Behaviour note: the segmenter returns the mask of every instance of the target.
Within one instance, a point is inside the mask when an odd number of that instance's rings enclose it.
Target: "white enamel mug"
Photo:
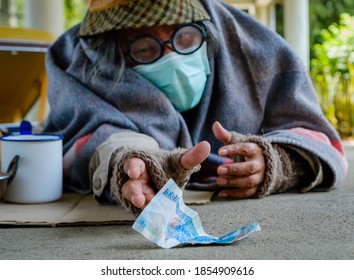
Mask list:
[[[6,170],[11,164],[16,156],[19,156],[17,164],[17,170],[11,179],[8,184],[2,184],[2,193],[3,199],[9,202],[20,203],[42,203],[54,201],[60,199],[62,195],[63,174],[62,161],[62,141],[63,137],[59,135],[41,134],[31,134],[31,125],[27,122],[23,125],[24,121],[21,125],[21,134],[17,135],[9,135],[1,137],[1,172],[6,175]],[[22,126],[26,127],[25,131]]]

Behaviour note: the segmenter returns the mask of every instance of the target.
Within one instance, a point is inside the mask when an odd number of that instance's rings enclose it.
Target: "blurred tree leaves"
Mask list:
[[[66,19],[65,24],[65,28],[68,29],[79,23],[83,18],[86,10],[87,9],[87,5],[85,0],[64,0],[65,8],[65,15]]]
[[[339,23],[340,14],[345,13],[352,15],[354,15],[354,0],[309,0],[310,22],[310,45],[313,46],[317,43],[321,43],[323,41],[323,37],[321,35],[321,31],[336,22]],[[313,48],[311,48],[311,57],[313,57]]]
[[[318,94],[321,106],[327,118],[334,126],[341,135],[348,137],[354,135],[354,16],[344,13],[339,16],[339,23],[333,23],[327,28],[321,30],[319,34],[320,40],[313,47],[313,57],[311,60],[311,76]]]

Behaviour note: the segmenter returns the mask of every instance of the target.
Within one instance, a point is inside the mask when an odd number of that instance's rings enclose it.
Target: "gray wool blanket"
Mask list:
[[[188,148],[205,139],[212,145],[212,153],[216,154],[222,144],[213,135],[211,128],[213,121],[219,121],[226,129],[248,135],[261,135],[271,142],[295,146],[311,153],[318,157],[324,165],[327,179],[324,188],[329,189],[338,185],[345,177],[347,166],[340,140],[336,132],[325,119],[322,113],[306,69],[284,40],[257,22],[245,13],[216,0],[202,0],[220,35],[220,46],[214,57],[209,57],[211,71],[202,100],[196,108],[182,114],[176,111],[163,93],[141,76],[129,68],[125,72],[121,81],[117,84],[115,80],[117,72],[116,66],[112,64],[106,67],[100,78],[93,81],[87,81],[84,69],[91,66],[95,55],[94,51],[86,48],[82,40],[77,36],[79,27],[74,27],[58,39],[48,51],[46,60],[49,82],[48,93],[51,111],[46,123],[45,131],[58,133],[64,135],[64,172],[71,189],[81,192],[89,192],[88,164],[97,146],[114,133],[130,131],[142,133],[154,137],[162,149],[171,150],[177,147]]]

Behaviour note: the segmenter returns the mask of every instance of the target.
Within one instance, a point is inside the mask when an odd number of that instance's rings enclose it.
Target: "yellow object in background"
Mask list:
[[[45,53],[54,39],[49,33],[43,31],[20,28],[13,28],[0,26],[0,123],[7,123],[20,122],[26,115],[36,102],[38,102],[38,108],[35,121],[40,121],[44,120],[46,111],[46,99],[47,81],[45,67]]]

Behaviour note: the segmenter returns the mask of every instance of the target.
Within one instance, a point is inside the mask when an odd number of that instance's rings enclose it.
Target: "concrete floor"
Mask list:
[[[132,229],[130,225],[66,227],[49,228],[31,227],[0,227],[0,259],[4,260],[51,259],[59,260],[68,259],[97,259],[126,260],[135,259],[139,260],[148,259],[154,260],[161,259],[169,260],[178,259],[212,259],[276,260],[280,259],[305,260],[316,259],[320,260],[345,259],[354,260],[354,176],[353,172],[354,160],[354,146],[346,143],[345,147],[350,167],[348,177],[341,188],[327,193],[289,194],[274,195],[261,199],[254,199],[234,201],[212,201],[209,205],[197,206],[192,206],[200,215],[204,229],[210,235],[220,236],[242,225],[257,222],[261,225],[262,230],[253,234],[247,238],[231,245],[217,246],[188,246],[169,249],[162,249],[149,241]]]

